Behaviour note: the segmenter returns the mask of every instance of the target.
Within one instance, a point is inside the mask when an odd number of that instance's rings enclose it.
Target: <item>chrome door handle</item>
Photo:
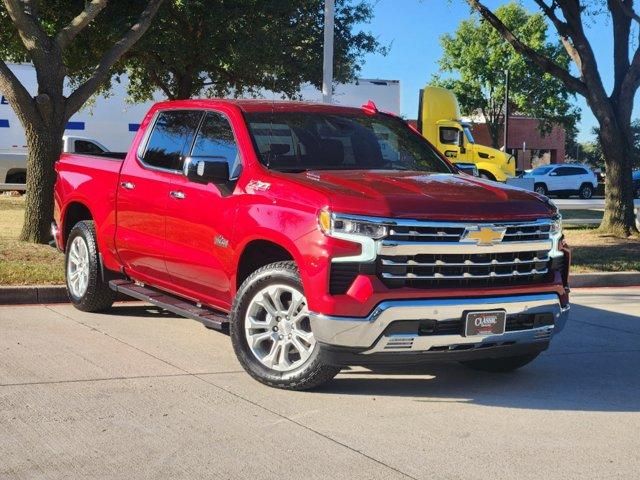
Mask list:
[[[184,192],[180,191],[170,191],[170,195],[172,198],[179,199],[184,199],[186,198],[186,194]]]
[[[135,188],[135,184],[131,182],[121,182],[120,184],[122,188],[129,190],[133,190]]]

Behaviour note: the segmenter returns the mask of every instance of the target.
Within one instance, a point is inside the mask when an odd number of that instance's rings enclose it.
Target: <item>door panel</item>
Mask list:
[[[119,257],[129,273],[135,278],[149,283],[166,286],[170,279],[165,263],[166,231],[166,213],[172,179],[179,174],[178,168],[183,155],[190,147],[203,112],[191,110],[171,110],[161,112],[157,115],[142,156],[138,158],[138,152],[130,152],[121,172],[118,186],[116,244]]]
[[[141,275],[140,279],[147,281],[154,279],[165,281],[169,279],[164,259],[165,235],[165,216],[172,173],[143,169],[134,159],[123,166],[118,187],[117,204],[117,213],[116,248],[123,265],[133,274]]]
[[[222,186],[192,182],[183,176],[177,176],[172,180],[170,197],[167,209],[166,244],[166,263],[173,282],[178,292],[195,299],[225,309],[230,308],[231,288],[229,279],[233,272],[233,254],[227,243],[232,236],[236,212],[235,198],[231,193],[235,182]],[[227,158],[231,178],[236,178],[240,168],[239,153],[232,130],[226,117],[216,112],[207,112],[195,140],[191,155]]]

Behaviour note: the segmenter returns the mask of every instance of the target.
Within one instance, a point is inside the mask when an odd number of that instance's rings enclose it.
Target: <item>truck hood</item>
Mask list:
[[[446,174],[430,174],[423,172],[371,171],[312,171],[296,174],[284,174],[290,179],[325,194],[329,200],[329,207],[335,212],[395,218],[488,221],[511,220],[517,219],[528,220],[551,216],[555,212],[543,196],[517,188],[466,175]]]

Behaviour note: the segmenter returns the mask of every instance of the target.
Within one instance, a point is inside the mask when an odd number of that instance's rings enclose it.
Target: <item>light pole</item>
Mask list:
[[[505,154],[507,153],[508,143],[508,138],[509,116],[509,82],[510,72],[507,70],[505,70],[505,104],[504,131],[504,150]]]
[[[332,103],[333,63],[334,52],[334,26],[335,4],[335,0],[325,0],[324,17],[324,31],[323,70],[322,91],[324,103]]]

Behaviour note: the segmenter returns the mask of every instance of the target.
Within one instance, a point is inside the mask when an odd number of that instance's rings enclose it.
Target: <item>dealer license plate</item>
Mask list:
[[[506,312],[503,310],[495,310],[493,311],[467,312],[465,322],[465,336],[475,336],[498,335],[505,333],[506,317]]]

